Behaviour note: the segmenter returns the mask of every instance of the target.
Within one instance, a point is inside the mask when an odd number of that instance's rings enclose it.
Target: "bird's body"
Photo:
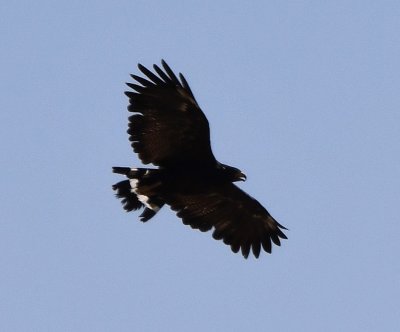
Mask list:
[[[113,185],[117,197],[121,198],[125,210],[130,211],[145,207],[140,220],[146,221],[153,217],[165,204],[170,205],[184,223],[202,231],[214,230],[213,235],[214,239],[222,239],[235,252],[242,251],[243,256],[247,258],[251,248],[257,258],[262,247],[266,252],[271,252],[271,241],[280,246],[280,238],[287,238],[280,229],[286,229],[277,222],[260,203],[235,186],[233,182],[245,180],[245,176],[239,169],[219,163],[214,156],[211,149],[209,123],[197,103],[185,78],[180,73],[180,81],[163,60],[164,71],[154,64],[154,69],[158,76],[139,64],[139,69],[146,75],[148,79],[133,75],[131,76],[142,85],[127,83],[134,91],[125,92],[130,102],[128,110],[136,114],[129,117],[129,133],[132,147],[144,164],[151,163],[159,167],[155,169],[143,168],[113,167],[113,172],[125,175],[128,179]]]

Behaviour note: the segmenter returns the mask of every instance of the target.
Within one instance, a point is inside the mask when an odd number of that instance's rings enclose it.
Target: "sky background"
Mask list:
[[[0,102],[0,201],[0,331],[391,331],[398,331],[400,323],[400,92],[400,3],[396,1],[195,1],[11,1],[1,3]],[[163,57],[175,71],[184,73],[211,125],[212,147],[219,161],[241,168],[249,178],[240,187],[259,200],[279,222],[289,228],[287,241],[272,254],[246,260],[206,233],[190,230],[166,207],[146,225],[138,221],[138,213],[125,213],[110,187],[121,178],[111,172],[111,167],[140,165],[128,142],[125,85],[139,62],[149,67]]]

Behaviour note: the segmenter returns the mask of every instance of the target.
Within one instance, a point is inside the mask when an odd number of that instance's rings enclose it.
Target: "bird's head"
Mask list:
[[[245,174],[240,170],[234,167],[229,166],[224,164],[220,164],[220,165],[224,172],[227,176],[232,182],[243,181],[245,181],[247,178]]]

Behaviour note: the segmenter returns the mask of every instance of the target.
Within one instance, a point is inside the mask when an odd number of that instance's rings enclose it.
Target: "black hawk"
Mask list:
[[[114,167],[113,172],[124,175],[128,178],[112,186],[126,211],[145,209],[140,216],[142,222],[149,221],[166,203],[182,219],[183,223],[203,232],[213,229],[213,239],[222,240],[236,253],[240,250],[243,256],[247,258],[251,249],[257,259],[262,247],[266,252],[271,253],[271,242],[279,246],[280,240],[287,238],[281,229],[286,229],[275,220],[261,204],[236,186],[233,182],[246,180],[246,176],[238,169],[218,162],[213,154],[210,143],[210,132],[208,120],[200,108],[186,80],[182,74],[177,77],[164,60],[161,67],[153,65],[154,73],[139,63],[138,68],[147,78],[131,75],[136,82],[127,84],[133,91],[124,92],[129,99],[128,111],[134,114],[129,117],[129,139],[134,150],[144,164],[153,164],[159,168],[144,168]]]

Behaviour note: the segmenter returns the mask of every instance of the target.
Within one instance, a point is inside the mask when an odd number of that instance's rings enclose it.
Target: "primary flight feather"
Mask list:
[[[278,223],[259,202],[237,187],[233,182],[246,180],[245,175],[238,169],[218,162],[212,153],[208,120],[200,108],[186,80],[182,74],[177,77],[164,60],[161,67],[153,65],[154,73],[139,63],[138,68],[146,78],[131,74],[136,83],[126,83],[133,90],[125,92],[129,100],[128,111],[132,113],[129,119],[128,132],[132,147],[144,164],[153,164],[159,168],[144,168],[114,167],[113,172],[125,175],[128,178],[112,186],[126,211],[145,209],[140,216],[142,221],[149,221],[166,203],[182,219],[183,223],[204,232],[213,229],[213,237],[230,246],[233,252],[241,251],[242,255],[247,258],[251,250],[258,259],[261,249],[271,254],[272,244],[280,246],[280,239],[287,239],[281,229],[287,229]]]

